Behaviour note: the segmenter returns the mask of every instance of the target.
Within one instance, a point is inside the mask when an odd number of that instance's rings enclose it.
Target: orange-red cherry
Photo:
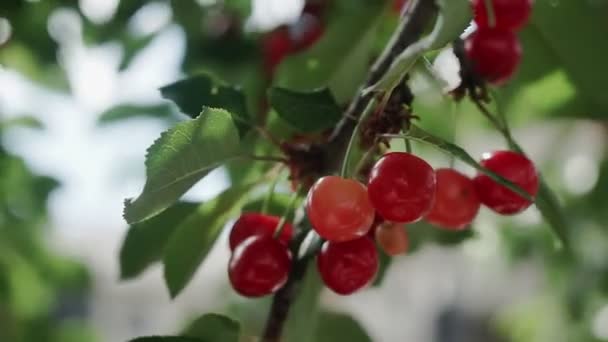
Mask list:
[[[528,22],[532,9],[532,0],[491,0],[495,19],[494,28],[509,30],[517,30],[523,27]],[[488,12],[486,5],[487,0],[473,0],[474,18],[475,21],[479,27],[490,27]]]
[[[325,241],[317,257],[317,267],[322,279],[326,286],[336,293],[342,295],[346,295],[351,294],[368,284],[374,277],[378,269],[378,255],[373,240],[366,236],[357,239],[345,242],[339,242]]]
[[[374,207],[383,218],[389,221],[405,223],[417,221],[425,215],[431,208],[434,198],[436,182],[434,169],[423,160],[409,153],[393,152],[385,155],[375,164],[371,172],[368,185],[368,191],[369,197]]]
[[[243,213],[234,224],[230,232],[229,241],[230,250],[233,251],[241,242],[250,237],[256,235],[262,235],[273,236],[277,228],[280,221],[280,217],[258,213]],[[280,235],[278,237],[279,241],[287,246],[293,235],[293,226],[289,223],[285,223]]]
[[[368,197],[366,187],[357,181],[336,176],[326,176],[318,180],[309,191],[306,206],[307,215],[315,231],[322,237],[328,240],[338,242],[352,240],[365,235],[369,230],[374,220],[375,211]]]
[[[477,215],[480,205],[480,201],[478,197],[472,180],[466,176],[453,169],[448,168],[436,169],[436,178],[437,182],[435,200],[434,204],[430,212],[426,215],[425,219],[429,222],[440,227],[451,230],[459,230],[468,226]]]
[[[406,253],[409,243],[409,239],[407,233],[403,224],[388,222],[384,222],[377,227],[375,231],[375,239],[380,248],[389,256],[394,256]]]
[[[247,297],[259,297],[271,294],[279,289],[286,283],[291,265],[291,254],[285,245],[270,236],[264,235],[256,235],[248,238],[236,247],[231,257],[229,264],[229,278],[233,288],[240,294]]]
[[[533,162],[523,155],[512,151],[498,151],[491,153],[487,153],[483,155],[480,164],[486,168],[498,174],[517,185],[533,197],[538,193],[539,181],[537,172]],[[479,173],[474,179],[474,183],[475,189],[482,203],[497,213],[505,215],[512,215],[521,212],[530,206],[531,202],[505,187],[497,183],[486,175]]]

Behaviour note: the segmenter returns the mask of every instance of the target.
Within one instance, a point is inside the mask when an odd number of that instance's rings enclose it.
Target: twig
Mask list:
[[[339,171],[350,139],[357,123],[372,95],[362,95],[362,90],[376,83],[387,71],[394,60],[401,52],[420,38],[437,12],[437,6],[434,0],[412,0],[406,11],[402,16],[401,21],[390,42],[370,70],[367,80],[359,89],[358,93],[345,112],[341,121],[336,127],[326,145],[326,155],[332,157],[325,167],[325,174],[331,174]],[[296,259],[293,264],[288,280],[284,287],[275,294],[263,336],[263,341],[270,342],[276,342],[280,341],[284,325],[290,309],[299,289],[299,285],[307,270],[310,257],[308,254],[297,260],[297,253],[304,238],[300,236],[290,245]],[[337,159],[333,156],[342,156]]]

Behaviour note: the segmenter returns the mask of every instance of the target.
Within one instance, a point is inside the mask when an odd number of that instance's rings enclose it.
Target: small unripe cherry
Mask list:
[[[436,176],[437,184],[434,204],[430,212],[426,215],[425,219],[436,226],[450,230],[459,230],[468,226],[477,215],[480,205],[480,201],[478,197],[472,180],[466,176],[453,169],[445,168],[436,170]]]
[[[258,213],[245,213],[240,216],[234,224],[230,232],[229,241],[230,250],[233,251],[241,242],[250,237],[256,235],[262,235],[273,236],[281,219],[280,217]],[[280,242],[287,246],[293,235],[293,226],[289,223],[286,222],[278,238]]]
[[[338,242],[352,240],[365,235],[369,230],[374,220],[374,210],[368,197],[366,187],[357,181],[336,176],[326,176],[318,180],[309,191],[306,206],[306,212],[312,226],[319,235],[328,240]]]
[[[327,287],[336,293],[343,295],[351,294],[365,286],[373,279],[378,269],[378,255],[373,240],[366,236],[357,239],[344,242],[339,242],[325,241],[317,257],[317,267],[322,279]]]
[[[376,242],[385,253],[390,256],[393,256],[406,253],[409,244],[409,240],[403,224],[388,222],[384,222],[377,227],[375,231],[375,238]]]
[[[495,22],[493,27],[495,28],[507,30],[517,30],[523,27],[528,22],[532,9],[532,0],[491,0],[493,6]],[[490,27],[488,12],[486,5],[486,0],[473,0],[474,19],[479,27]]]
[[[465,40],[465,51],[472,64],[474,71],[480,76],[489,82],[498,85],[502,84],[512,77],[520,64],[522,53],[521,46],[517,37],[513,32],[506,30],[484,28],[480,28]]]
[[[498,174],[517,185],[533,197],[535,197],[538,191],[539,183],[538,175],[535,166],[528,158],[521,154],[511,151],[498,151],[491,153],[485,153],[482,157],[480,164],[484,167]],[[506,187],[497,183],[486,175],[479,173],[473,180],[475,188],[481,202],[494,211],[503,215],[512,215],[521,212],[530,206],[532,203]]]
[[[236,247],[230,259],[229,266],[229,278],[233,288],[242,295],[248,297],[258,297],[270,294],[278,290],[286,283],[291,265],[291,255],[286,246],[271,236],[261,235],[256,235],[248,238]]]
[[[431,166],[423,160],[409,153],[393,152],[384,155],[374,166],[371,172],[368,185],[368,191],[369,197],[374,207],[383,218],[389,221],[405,223],[414,222],[423,217],[431,208],[434,199],[435,189],[435,173]]]

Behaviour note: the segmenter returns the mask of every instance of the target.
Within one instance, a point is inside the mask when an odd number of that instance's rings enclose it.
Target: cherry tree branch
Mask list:
[[[349,142],[358,121],[368,103],[374,95],[363,95],[362,90],[374,84],[382,78],[398,55],[409,46],[419,40],[436,15],[438,9],[435,0],[411,0],[407,10],[403,14],[399,25],[385,49],[371,68],[365,83],[361,85],[357,94],[344,114],[342,119],[333,132],[325,148],[328,162],[325,168],[325,174],[333,174],[339,171]],[[308,253],[301,258],[297,258],[301,243],[305,240],[306,232],[300,232],[300,236],[296,237],[290,247],[295,259],[288,280],[284,287],[274,295],[272,304],[263,336],[263,341],[270,342],[279,342],[291,307],[297,295],[301,281],[305,276],[312,255]]]

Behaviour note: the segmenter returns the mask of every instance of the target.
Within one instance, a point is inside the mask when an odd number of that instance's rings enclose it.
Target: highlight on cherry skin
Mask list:
[[[313,228],[321,237],[330,241],[341,242],[356,239],[367,234],[374,220],[375,212],[369,199],[366,187],[358,181],[335,176],[326,176],[318,180],[309,190],[306,205],[306,212]]]
[[[349,295],[369,284],[374,277],[378,269],[379,263],[376,248],[372,239],[366,236],[357,239],[344,242],[338,242],[326,241],[322,246],[321,250],[317,256],[317,268],[325,285],[334,292],[341,295]]]
[[[521,61],[522,53],[522,49],[518,39],[514,32],[505,30],[486,28],[480,28],[465,40],[465,50],[468,57],[473,65],[473,68],[477,74],[489,82],[495,85],[500,85],[513,77]]]
[[[240,294],[247,297],[259,297],[271,294],[277,291],[286,283],[291,266],[291,261],[292,257],[290,252],[284,244],[271,236],[263,235],[258,235],[249,237],[237,246],[230,259],[228,269],[229,279],[233,288]]]
[[[516,152],[510,151],[498,151],[490,153],[485,153],[482,157],[480,164],[484,167],[500,175],[509,180],[534,197],[536,196],[539,186],[539,180],[537,171],[532,161],[525,156]],[[503,215],[513,215],[521,212],[529,207],[533,203],[504,186],[497,183],[486,175],[480,173],[473,180],[476,191],[480,199],[481,203],[496,212]]]
[[[374,166],[369,177],[368,188],[369,197],[374,207],[384,219],[395,222],[408,223],[417,221],[429,212],[434,200],[436,183],[434,170],[427,162],[412,154],[403,152],[391,152],[383,156]]]
[[[476,217],[480,207],[480,202],[474,185],[472,179],[453,169],[449,168],[440,168],[435,171],[437,183],[434,204],[431,210],[425,217],[426,221],[438,227],[450,230],[460,230],[466,228]]]
[[[243,213],[234,224],[230,232],[229,239],[229,247],[232,252],[241,242],[250,237],[256,235],[262,235],[273,236],[281,219],[281,217],[259,213]],[[278,238],[280,242],[287,246],[293,235],[294,230],[292,224],[286,221]]]
[[[491,0],[492,5],[494,12],[494,16],[495,20],[493,28],[508,30],[519,30],[528,23],[532,9],[532,0]],[[474,14],[474,20],[479,27],[487,28],[491,27],[489,20],[488,9],[486,6],[486,0],[473,0],[472,3]]]

